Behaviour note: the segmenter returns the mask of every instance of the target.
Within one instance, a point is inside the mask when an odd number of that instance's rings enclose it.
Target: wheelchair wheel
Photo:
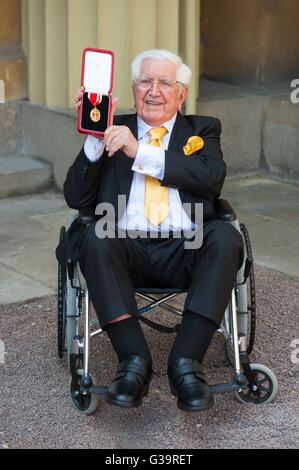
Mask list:
[[[227,358],[230,364],[230,365],[234,367],[234,354],[233,349],[232,328],[232,300],[230,299],[229,303],[225,312],[225,314],[222,325],[224,331],[224,335],[226,351]]]
[[[242,350],[246,352],[248,356],[252,352],[255,340],[256,324],[256,305],[255,282],[253,262],[250,267],[250,270],[245,284],[243,284],[244,280],[244,267],[238,272],[235,290],[238,322],[238,327],[239,339],[243,337],[242,344]],[[231,322],[232,314],[232,303],[231,299],[226,310],[222,326],[224,333],[227,357],[231,365],[234,366],[234,360],[232,336],[232,326]],[[252,251],[248,232],[244,224],[240,224],[240,230],[243,237],[245,249],[245,259],[252,260]],[[244,345],[244,340],[246,337],[245,348]]]
[[[247,303],[248,301],[247,309],[248,313],[247,318],[247,353],[249,356],[252,352],[254,346],[256,329],[256,299],[255,282],[254,267],[253,263],[252,263],[248,278],[246,283],[247,289]],[[241,223],[240,228],[244,239],[247,258],[253,260],[252,250],[249,236],[248,231],[245,224]]]
[[[74,288],[73,289],[70,282],[68,278],[67,280],[66,309],[67,314],[66,323],[66,348],[68,360],[68,364],[70,368],[70,355],[72,352],[72,342],[74,337],[79,334],[79,328],[80,316],[74,316],[78,314],[78,302],[80,302],[79,296]]]
[[[94,394],[88,394],[84,395],[80,393],[80,386],[83,374],[83,369],[77,369],[77,378],[75,381],[71,377],[70,386],[70,391],[71,401],[76,410],[80,413],[88,416],[93,414],[97,410],[99,403],[99,399],[98,395]],[[91,385],[95,383],[94,377],[90,374],[89,375],[92,381]]]
[[[66,266],[59,263],[58,266],[58,315],[57,322],[58,332],[57,330],[58,338],[58,354],[59,358],[62,358],[65,351],[66,322],[66,293],[67,277],[67,273]],[[60,242],[64,235],[66,230],[63,226],[60,231],[60,235],[59,240]]]
[[[252,403],[258,405],[269,403],[274,399],[277,393],[278,389],[278,384],[277,379],[274,373],[267,367],[261,364],[250,364],[250,368],[254,373],[255,377],[258,387],[258,391],[252,391],[248,384],[247,388],[242,390],[235,393],[237,399],[240,403],[245,404]]]

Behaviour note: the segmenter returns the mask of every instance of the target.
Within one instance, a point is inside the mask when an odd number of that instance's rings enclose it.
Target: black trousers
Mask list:
[[[203,225],[203,242],[201,247],[197,249],[185,249],[185,237],[161,239],[143,238],[97,238],[94,222],[86,228],[79,255],[80,268],[86,280],[90,296],[102,328],[113,319],[124,314],[136,314],[137,308],[134,291],[134,287],[187,288],[188,292],[183,310],[190,310],[208,318],[220,325],[236,279],[236,275],[243,262],[243,243],[241,235],[234,227],[220,220],[214,220]]]

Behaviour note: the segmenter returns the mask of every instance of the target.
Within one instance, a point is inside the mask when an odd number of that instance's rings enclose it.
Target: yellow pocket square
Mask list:
[[[189,138],[186,144],[183,148],[184,153],[187,157],[188,156],[200,150],[204,147],[204,141],[201,137],[197,136],[193,136]]]

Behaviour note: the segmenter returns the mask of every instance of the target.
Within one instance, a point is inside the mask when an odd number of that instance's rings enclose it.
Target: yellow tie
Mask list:
[[[158,226],[168,215],[169,210],[168,207],[168,188],[161,185],[159,180],[150,176],[145,176],[145,216],[153,225]],[[160,128],[154,128],[149,131],[150,137],[150,144],[157,147],[162,147],[162,139],[168,131],[164,126]]]

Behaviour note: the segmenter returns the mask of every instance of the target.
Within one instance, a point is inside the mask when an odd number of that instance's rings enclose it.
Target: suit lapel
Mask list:
[[[192,130],[188,122],[182,114],[178,112],[171,136],[168,147],[168,150],[177,151],[182,152],[183,146],[185,145]]]
[[[119,185],[120,190],[120,194],[125,194],[128,200],[129,195],[133,178],[133,174],[132,167],[135,161],[124,153],[119,151],[114,157],[116,168],[116,173]],[[134,114],[125,122],[122,124],[130,128],[131,132],[137,140],[137,116],[138,115]]]

